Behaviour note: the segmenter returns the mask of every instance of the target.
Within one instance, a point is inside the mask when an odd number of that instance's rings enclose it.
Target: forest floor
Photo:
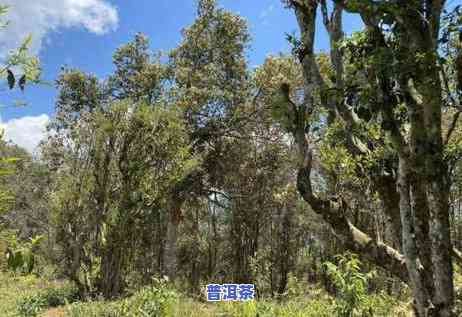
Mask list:
[[[0,273],[0,315],[4,317],[137,317],[153,316],[158,317],[251,317],[329,317],[336,316],[335,309],[335,301],[319,288],[314,288],[302,296],[292,296],[281,301],[273,300],[261,300],[242,303],[208,303],[193,299],[172,290],[152,288],[134,293],[131,297],[122,300],[110,302],[99,301],[87,302],[78,302],[72,294],[70,284],[64,281],[49,281],[33,276],[17,276],[5,273]],[[374,316],[398,316],[406,317],[411,316],[408,304],[385,297],[376,296],[369,299],[375,310]]]

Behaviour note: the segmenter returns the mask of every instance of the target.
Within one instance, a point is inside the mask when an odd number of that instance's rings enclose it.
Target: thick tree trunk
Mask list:
[[[189,174],[177,184],[170,194],[170,206],[167,224],[166,237],[163,262],[163,273],[167,275],[170,280],[174,280],[176,276],[178,267],[177,258],[177,251],[178,229],[183,217],[182,212],[183,206],[189,197],[194,193],[197,195],[203,195],[202,188],[203,188],[202,181],[203,175],[202,171],[199,169],[193,171]]]
[[[101,278],[99,282],[99,290],[105,299],[111,299],[120,296],[123,290],[122,262],[124,255],[120,253],[121,247],[117,245],[117,241],[112,241],[105,251],[101,261]]]
[[[132,191],[128,181],[129,175],[125,170],[121,168],[124,178],[122,196],[119,213],[114,223],[107,222],[107,231],[106,244],[103,249],[101,261],[101,276],[99,281],[99,290],[105,299],[110,299],[118,297],[122,294],[126,285],[125,274],[127,269],[127,265],[132,257],[133,251],[131,243],[134,241],[133,231],[133,216],[129,211],[133,209],[133,205],[130,198],[130,195]]]
[[[322,215],[348,248],[398,276],[397,267],[404,273],[402,279],[409,282],[414,294],[417,313],[421,316],[453,316],[453,277],[451,255],[455,252],[452,248],[450,236],[448,196],[448,170],[443,158],[443,147],[441,123],[442,94],[437,62],[437,45],[440,16],[444,1],[419,1],[397,9],[385,1],[335,1],[332,16],[327,15],[328,7],[325,1],[293,0],[289,2],[294,9],[301,32],[301,47],[299,51],[299,58],[303,68],[305,80],[305,102],[299,107],[289,100],[288,105],[294,119],[291,129],[297,144],[300,157],[300,165],[298,177],[298,190],[314,211]],[[376,47],[394,51],[387,44],[379,24],[382,10],[392,16],[399,28],[395,31],[400,48],[395,57],[403,68],[397,83],[393,74],[376,65],[368,68],[368,75],[377,80],[377,106],[380,110],[384,127],[390,134],[395,149],[399,156],[398,194],[392,185],[397,181],[388,182],[381,176],[370,178],[384,203],[384,210],[396,229],[401,228],[405,267],[401,254],[388,246],[374,240],[360,231],[345,217],[346,203],[321,199],[314,194],[311,187],[311,153],[307,134],[307,117],[313,110],[313,97],[317,88],[322,91],[329,88],[320,76],[313,53],[316,13],[319,3],[325,24],[331,38],[332,49],[331,60],[336,74],[335,89],[340,94],[330,97],[321,96],[321,102],[331,111],[333,107],[349,129],[358,125],[358,118],[348,106],[344,104],[343,59],[337,45],[343,35],[341,31],[341,13],[344,4],[350,10],[360,14],[367,27],[368,34]],[[408,107],[410,130],[403,128],[395,117],[392,109],[403,103]],[[367,153],[368,149],[352,135],[347,138],[347,148],[352,155]],[[396,84],[403,93],[396,97],[393,92]]]
[[[404,156],[405,154],[400,155],[399,170],[399,181],[398,185],[400,196],[400,203],[402,230],[403,242],[403,249],[406,261],[407,270],[409,274],[410,285],[414,296],[416,310],[419,316],[428,316],[429,309],[431,308],[431,295],[425,284],[424,272],[425,270],[419,259],[417,245],[415,238],[415,229],[411,203],[410,187],[409,180],[411,172],[409,164],[409,157]]]
[[[431,212],[430,216],[431,220],[430,232],[432,243],[432,256],[434,272],[435,294],[434,299],[435,309],[440,312],[440,316],[453,316],[453,307],[454,293],[452,259],[452,244],[450,234],[449,209],[449,199],[448,170],[443,158],[443,149],[441,125],[441,86],[433,84],[436,81],[439,85],[439,78],[437,73],[434,74],[432,84],[428,88],[432,89],[434,94],[439,92],[439,97],[434,95],[424,96],[424,102],[428,98],[427,104],[429,109],[426,109],[426,123],[429,136],[428,153],[428,157],[429,185],[427,191],[428,200]]]
[[[298,108],[292,104],[289,110],[293,112],[292,117],[296,119],[291,129],[298,147],[299,161],[299,170],[297,178],[297,185],[299,193],[315,212],[321,215],[348,249],[359,254],[373,263],[388,270],[394,275],[404,281],[408,279],[404,258],[398,251],[383,243],[375,241],[369,236],[354,226],[345,216],[346,204],[320,199],[313,193],[311,183],[311,169],[312,153],[306,133],[309,129],[307,125],[307,116],[313,109],[313,95],[317,87],[325,88],[325,87],[314,59],[314,38],[315,32],[317,3],[309,1],[291,1],[291,5],[294,7],[302,38],[303,48],[299,53],[299,58],[302,65],[305,79],[305,97],[304,104]],[[340,23],[342,7],[336,6],[335,25],[331,25],[332,31],[338,37],[342,35]],[[349,123],[356,120],[353,113],[343,107],[337,110]],[[337,76],[341,76],[342,69],[340,60],[336,68]],[[336,97],[334,103],[327,101],[331,107],[341,106]],[[342,56],[336,54],[337,59]]]
[[[335,235],[339,237],[345,247],[358,254],[363,258],[387,270],[395,276],[405,282],[409,281],[404,258],[398,251],[383,243],[375,241],[369,236],[351,224],[344,214],[345,210],[329,201],[321,200],[312,193],[310,176],[311,172],[311,161],[307,165],[299,170],[297,181],[299,191],[303,198],[311,207],[316,213],[320,214],[323,218],[332,228]]]

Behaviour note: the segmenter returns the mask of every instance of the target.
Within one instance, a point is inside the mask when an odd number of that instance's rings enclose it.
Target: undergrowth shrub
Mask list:
[[[370,279],[374,277],[375,272],[364,273],[361,269],[361,261],[354,255],[348,253],[342,256],[337,256],[337,264],[326,262],[325,264],[328,273],[337,290],[337,295],[333,304],[333,308],[336,316],[341,317],[362,317],[385,316],[393,315],[393,308],[396,303],[391,297],[383,293],[373,294],[368,294],[368,283]]]
[[[59,288],[47,288],[34,294],[26,296],[18,300],[17,306],[20,316],[27,317],[31,317],[38,316],[42,311],[46,309],[65,305],[79,300],[78,291],[75,287],[71,286],[66,286]]]
[[[121,302],[119,311],[121,316],[134,317],[142,317],[146,316],[159,317],[174,317],[174,311],[175,307],[178,303],[179,296],[178,296],[177,292],[169,287],[167,281],[162,279],[160,280],[156,279],[154,285],[143,289],[130,298]]]
[[[381,293],[377,294],[367,294],[367,278],[359,270],[359,262],[348,260],[340,261],[335,269],[339,277],[338,282],[343,281],[343,288],[339,288],[338,298],[331,297],[321,288],[312,288],[308,290],[305,284],[292,276],[289,279],[287,295],[278,297],[245,302],[227,302],[213,303],[201,302],[178,292],[165,280],[155,280],[153,285],[136,292],[130,297],[111,302],[97,302],[75,303],[67,307],[68,316],[73,317],[193,317],[343,317],[365,317],[372,316],[376,317],[405,316],[397,313],[393,310],[396,304],[396,300]]]
[[[114,302],[106,302],[84,303],[75,304],[68,307],[68,312],[71,317],[148,317],[176,317],[175,310],[179,303],[179,295],[174,289],[170,287],[167,280],[161,279],[155,279],[153,285],[145,288],[137,292],[131,297]]]

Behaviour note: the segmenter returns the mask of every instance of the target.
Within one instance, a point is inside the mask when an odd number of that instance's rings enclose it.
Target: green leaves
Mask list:
[[[34,237],[30,238],[30,242],[25,243],[15,248],[10,246],[7,250],[6,257],[7,261],[8,269],[14,272],[19,272],[27,274],[30,274],[34,268],[35,260],[35,255],[34,253],[39,245],[45,238],[42,234]]]
[[[32,37],[30,34],[23,42],[19,48],[8,56],[5,67],[4,67],[7,74],[7,79],[9,88],[12,89],[15,87],[16,82],[16,78],[11,69],[13,68],[22,70],[22,75],[19,80],[18,83],[19,88],[23,91],[25,89],[26,81],[33,83],[39,83],[40,81],[39,76],[40,78],[41,72],[40,63],[37,57],[29,55],[29,49],[31,45],[32,41]]]
[[[289,110],[289,104],[285,96],[279,91],[274,94],[273,101],[271,104],[271,112],[272,118],[282,126],[286,131],[290,131],[290,129],[294,123],[293,118],[290,121]]]
[[[289,34],[290,33],[286,33],[286,39],[292,47],[292,54],[295,56],[300,56],[300,52],[301,54],[303,50],[303,44],[301,40],[297,37],[295,33]]]
[[[22,92],[23,91],[24,91],[26,83],[26,75],[23,75],[20,79],[18,85],[19,83],[19,86]]]
[[[5,5],[0,5],[0,19],[3,19],[3,16],[6,15],[9,9],[9,6]],[[8,27],[9,21],[0,21],[0,29]]]
[[[9,68],[7,71],[7,79],[9,87],[10,90],[14,88],[15,82],[15,77],[11,70]]]
[[[64,286],[60,285],[59,288],[53,288],[48,286],[47,288],[43,289],[38,293],[34,294],[21,298],[18,302],[18,310],[21,317],[32,317],[41,315],[47,308],[62,306],[76,301],[79,299],[78,292],[76,288],[70,285],[66,285]]]
[[[1,16],[5,15],[8,11],[9,10],[9,6],[5,5],[0,5],[0,16]]]
[[[291,106],[288,99],[299,102],[299,93],[303,84],[301,68],[298,62],[291,56],[279,56],[275,57],[271,56],[266,59],[264,64],[255,70],[255,79],[256,85],[261,92],[261,98],[264,103],[269,106],[271,116],[286,132],[292,128],[295,121],[294,114],[290,110]]]
[[[250,84],[248,80],[248,73],[245,53],[250,37],[246,21],[240,17],[216,6],[216,1],[210,0],[204,0],[199,3],[198,15],[193,24],[184,30],[182,43],[170,54],[172,58],[170,68],[176,84],[174,91],[176,101],[180,108],[185,109],[185,114],[192,126],[202,126],[213,125],[212,129],[227,124],[231,121],[236,121],[236,109],[245,102],[250,93]]]
[[[82,245],[88,252],[94,271],[82,283],[88,284],[89,289],[97,289],[99,278],[105,275],[110,268],[98,264],[104,261],[104,251],[110,248],[125,256],[121,260],[124,264],[123,270],[137,261],[136,256],[146,250],[137,251],[142,239],[151,235],[152,226],[157,220],[152,214],[163,213],[168,209],[172,187],[195,165],[189,150],[189,140],[181,113],[173,108],[139,102],[135,104],[130,99],[109,103],[106,108],[84,113],[75,119],[73,133],[69,136],[71,145],[63,149],[60,156],[65,158],[57,182],[53,203],[58,225],[64,227],[73,226],[81,235],[95,235],[95,228],[99,228],[95,241],[83,241]],[[94,208],[108,208],[102,217],[94,218]],[[83,276],[87,263],[79,262],[75,264]],[[64,246],[73,237],[63,234],[62,242]],[[123,243],[119,243],[121,236],[130,236]],[[67,131],[61,130],[57,137],[66,136]],[[79,149],[86,149],[83,153]]]
[[[345,256],[336,256],[337,264],[330,262],[324,263],[328,273],[334,284],[337,288],[339,293],[335,305],[335,309],[338,317],[360,317],[373,316],[374,308],[368,305],[368,298],[367,289],[368,281],[374,276],[375,272],[363,273],[361,269],[361,263],[356,256],[347,253]]]
[[[43,240],[44,242],[45,236],[43,235],[37,235],[39,236],[31,237],[30,239],[31,247],[34,248],[38,246],[39,246],[39,245]]]
[[[14,74],[10,69],[6,69],[7,75],[7,80],[8,86],[10,90],[14,89],[16,84],[16,78]],[[23,74],[20,78],[18,82],[17,82],[19,87],[21,91],[24,91],[26,83],[26,74]]]

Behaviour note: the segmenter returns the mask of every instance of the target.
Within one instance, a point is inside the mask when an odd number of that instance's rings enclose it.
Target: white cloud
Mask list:
[[[49,121],[49,116],[45,114],[37,116],[27,116],[3,122],[0,125],[4,133],[4,140],[10,141],[24,148],[31,153],[34,153],[41,140],[45,139],[46,133],[46,126]]]
[[[274,11],[275,7],[275,5],[273,4],[271,4],[268,6],[260,12],[259,18],[262,25],[268,25],[269,23],[270,17]]]
[[[106,0],[3,0],[2,4],[10,6],[6,19],[10,21],[8,29],[0,32],[0,55],[5,55],[8,51],[17,47],[27,35],[32,34],[33,36],[32,53],[38,53],[48,33],[63,28],[82,27],[95,34],[103,34],[115,29],[118,24],[118,14],[116,8]]]
[[[261,11],[260,15],[260,19],[265,19],[273,12],[275,8],[274,4],[269,5],[268,7]]]

